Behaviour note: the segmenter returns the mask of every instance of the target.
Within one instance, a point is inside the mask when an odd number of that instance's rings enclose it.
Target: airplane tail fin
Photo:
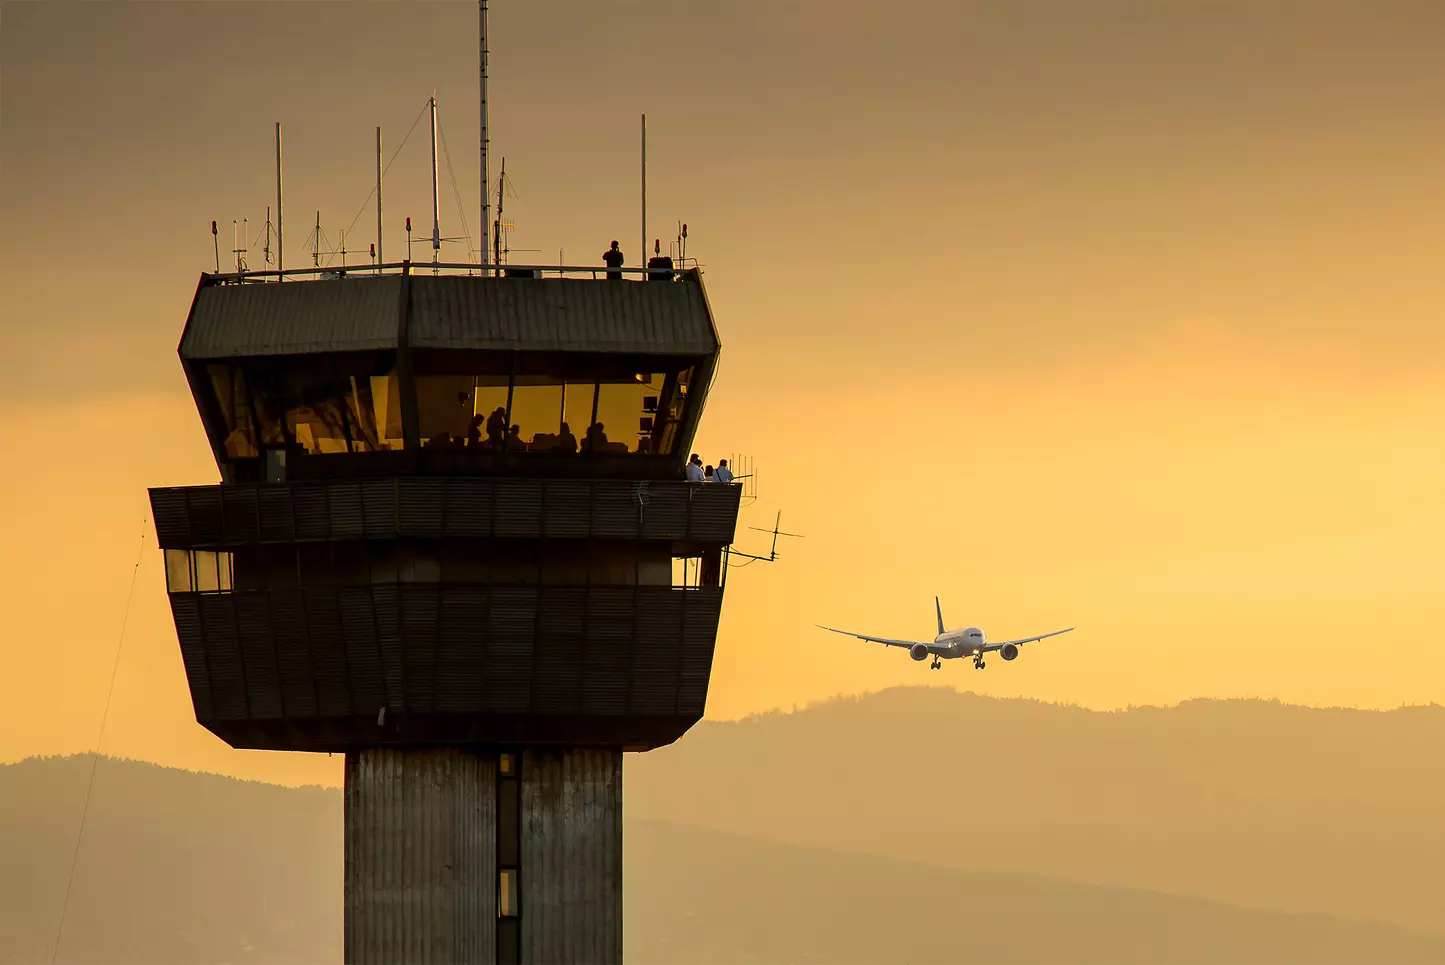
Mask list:
[[[937,618],[938,634],[941,635],[945,633],[944,623],[941,611],[941,604],[938,597],[936,595],[935,599]]]

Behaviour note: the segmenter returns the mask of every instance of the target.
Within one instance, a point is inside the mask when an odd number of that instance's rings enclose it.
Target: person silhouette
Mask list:
[[[556,439],[556,450],[561,452],[572,453],[576,453],[578,449],[578,442],[575,436],[570,430],[569,424],[563,421],[560,425],[560,431]]]
[[[609,269],[620,269],[625,261],[624,255],[620,250],[618,240],[613,240],[609,248],[602,257]],[[608,280],[622,280],[622,274],[620,270],[610,270],[605,274]]]

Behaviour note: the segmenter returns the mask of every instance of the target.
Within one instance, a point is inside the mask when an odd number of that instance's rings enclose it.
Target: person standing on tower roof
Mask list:
[[[609,280],[622,280],[622,274],[620,269],[624,263],[624,255],[620,250],[618,241],[613,240],[610,247],[602,257],[604,262],[610,270],[605,274]]]

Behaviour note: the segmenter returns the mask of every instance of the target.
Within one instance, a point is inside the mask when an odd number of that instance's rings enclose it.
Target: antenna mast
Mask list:
[[[499,183],[498,214],[493,237],[494,253],[494,263],[500,268],[502,261],[502,223],[505,187],[505,158],[503,158]]]
[[[377,264],[384,264],[382,239],[383,233],[382,197],[383,167],[382,131],[379,125],[376,129],[377,163],[377,181],[376,185],[377,203],[377,224],[376,247],[375,251]]]
[[[644,112],[641,116],[641,231],[640,263],[644,268],[647,263],[647,247],[646,243],[647,235],[647,209],[646,174],[646,116]]]
[[[437,139],[437,101],[434,93],[429,102],[431,118],[432,191],[434,224],[432,236],[433,260],[434,267],[439,261],[440,244],[439,211]]]
[[[490,209],[488,157],[489,140],[487,87],[488,59],[489,53],[487,35],[488,18],[487,13],[487,0],[479,0],[479,18],[480,22],[479,41],[480,85],[480,178],[482,202],[482,212],[481,265],[487,266],[489,259],[489,233],[491,224]]]
[[[275,125],[276,155],[276,265],[278,272],[277,281],[284,280],[284,275],[280,274],[284,270],[282,236],[282,131],[281,124],[278,120]]]

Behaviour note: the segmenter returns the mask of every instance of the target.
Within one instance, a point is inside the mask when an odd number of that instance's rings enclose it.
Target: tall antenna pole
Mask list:
[[[439,260],[440,242],[438,181],[439,173],[437,151],[437,104],[435,94],[430,98],[431,132],[432,183],[434,225],[432,234],[433,264],[437,264]]]
[[[282,132],[281,123],[277,121],[275,127],[276,151],[276,189],[277,193],[276,208],[276,265],[278,272],[278,281],[283,280],[285,276],[279,273],[284,271],[282,232]]]
[[[641,263],[644,268],[647,263],[646,246],[647,232],[647,214],[646,210],[647,202],[646,179],[646,116],[644,112],[641,116],[641,244],[640,252]]]
[[[503,157],[499,182],[498,213],[493,239],[494,249],[494,262],[499,271],[502,264],[502,224],[505,187],[505,157]]]
[[[489,262],[489,236],[491,225],[489,193],[490,189],[488,161],[489,137],[487,89],[488,66],[487,11],[487,0],[479,0],[480,29],[479,35],[480,91],[480,172],[482,211],[481,264],[485,267]]]
[[[384,264],[382,239],[383,233],[382,195],[383,167],[382,129],[378,126],[376,130],[377,160],[377,229],[376,252],[377,264]]]

